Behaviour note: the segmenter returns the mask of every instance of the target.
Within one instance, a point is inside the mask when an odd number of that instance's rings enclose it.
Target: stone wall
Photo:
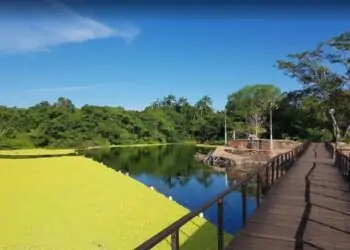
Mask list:
[[[228,145],[227,146],[232,148],[239,149],[249,149],[266,150],[270,150],[270,140],[266,139],[252,140],[244,139],[240,139],[234,140],[232,139],[228,141]],[[279,150],[290,149],[296,146],[298,143],[294,141],[288,140],[273,140],[273,146],[274,150]]]

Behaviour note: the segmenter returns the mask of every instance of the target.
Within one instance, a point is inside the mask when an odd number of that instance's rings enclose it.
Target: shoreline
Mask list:
[[[123,144],[119,145],[101,146],[94,146],[86,148],[89,149],[108,148],[118,148],[135,147],[145,147],[158,146],[177,145],[193,145],[198,147],[202,147],[215,148],[221,145],[201,144],[199,144],[195,142],[177,142],[175,143],[163,143],[145,144]]]
[[[3,156],[36,156],[63,155],[67,154],[67,155],[76,153],[78,151],[93,149],[112,148],[120,148],[143,147],[153,147],[157,146],[178,145],[193,145],[197,147],[214,148],[218,147],[220,145],[200,144],[193,142],[179,142],[177,143],[165,143],[143,144],[128,144],[114,145],[98,146],[94,146],[86,148],[80,148],[82,149],[76,148],[77,149],[72,148],[68,149],[50,148],[41,148],[19,149],[12,149],[0,150],[0,157]]]

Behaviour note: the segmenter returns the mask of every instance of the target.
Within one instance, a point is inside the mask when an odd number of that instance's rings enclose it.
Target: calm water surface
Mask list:
[[[209,167],[195,160],[194,156],[196,152],[204,152],[209,150],[189,145],[174,145],[170,146],[139,147],[125,148],[95,149],[86,151],[85,156],[103,163],[107,166],[123,173],[129,173],[130,176],[148,186],[153,186],[159,192],[167,196],[172,196],[175,201],[192,211],[193,210],[212,198],[229,186],[232,180],[228,180],[225,173],[216,173]],[[238,192],[234,192],[224,200],[224,229],[231,234],[235,234],[239,229],[242,223],[241,216],[241,194]],[[217,223],[217,208],[215,205],[204,212],[204,217],[216,225]],[[252,214],[256,206],[256,202],[254,198],[248,196],[248,215]]]

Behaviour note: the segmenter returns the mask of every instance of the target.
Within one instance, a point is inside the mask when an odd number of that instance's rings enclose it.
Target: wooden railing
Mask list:
[[[295,160],[302,155],[309,145],[309,143],[304,143],[290,151],[276,156],[268,162],[232,186],[228,188],[206,203],[201,206],[197,209],[187,214],[136,248],[136,250],[146,250],[150,249],[158,244],[169,236],[171,236],[171,250],[178,250],[180,246],[179,235],[180,228],[185,224],[215,204],[217,205],[217,246],[218,250],[222,250],[224,247],[223,215],[224,211],[224,199],[230,194],[239,189],[241,190],[242,208],[242,227],[246,226],[247,218],[247,184],[254,179],[256,182],[255,188],[256,188],[255,196],[258,209],[259,208],[262,196],[266,196],[269,190],[280,177],[293,166]]]
[[[350,191],[350,158],[342,152],[338,150],[336,150],[335,155],[335,165],[338,169],[344,180],[346,185]]]
[[[335,165],[343,178],[345,183],[349,190],[350,190],[350,156],[347,156],[345,153],[338,149],[336,150],[330,142],[326,142],[325,145],[328,151],[329,151],[333,158],[335,157]]]
[[[332,158],[334,158],[334,155],[335,151],[334,153],[335,150],[332,144],[330,143],[332,142],[325,142],[325,146],[328,152],[331,154]]]

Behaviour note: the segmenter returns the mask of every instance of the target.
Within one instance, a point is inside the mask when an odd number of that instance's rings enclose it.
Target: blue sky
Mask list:
[[[184,18],[170,18],[153,16],[135,16],[124,12],[75,8],[65,5],[48,5],[32,14],[20,15],[16,12],[0,16],[0,104],[5,105],[25,107],[35,104],[43,100],[54,101],[61,96],[69,98],[78,106],[86,104],[121,106],[130,109],[141,109],[155,100],[169,94],[187,97],[192,104],[205,94],[213,98],[215,109],[223,109],[228,95],[247,84],[264,83],[275,84],[283,90],[291,90],[301,87],[296,81],[290,79],[273,66],[278,59],[282,59],[289,53],[311,49],[318,43],[347,30],[350,26],[350,19],[340,18],[327,18],[323,16],[296,16],[288,15],[248,17],[243,13],[239,16],[208,18],[188,15]]]

